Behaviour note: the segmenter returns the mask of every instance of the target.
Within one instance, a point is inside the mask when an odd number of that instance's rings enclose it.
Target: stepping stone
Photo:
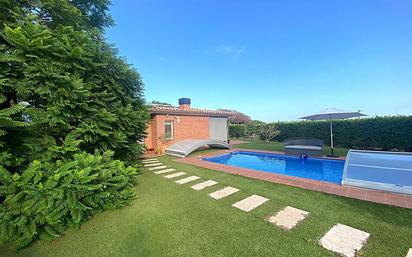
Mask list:
[[[191,186],[191,188],[198,191],[204,189],[204,188],[212,186],[218,184],[218,182],[211,180],[209,180],[204,182]]]
[[[176,173],[175,173],[168,175],[163,176],[168,179],[169,179],[181,176],[187,174],[184,172],[178,172]]]
[[[229,186],[217,191],[210,193],[209,196],[215,199],[220,199],[228,196],[241,190]]]
[[[296,226],[299,222],[305,219],[309,214],[309,212],[288,206],[282,210],[275,215],[270,217],[269,217],[268,221],[273,224],[284,229],[289,230]]]
[[[159,162],[159,160],[155,159],[153,160],[142,160],[142,163],[148,163]]]
[[[142,163],[153,162],[154,161],[158,161],[158,159],[154,158],[150,159],[145,159],[141,161]]]
[[[148,167],[155,166],[164,165],[162,163],[158,162],[159,163],[155,163],[145,164],[144,167]]]
[[[237,208],[246,212],[248,212],[254,209],[268,201],[270,200],[266,198],[261,196],[255,195],[253,195],[233,204],[232,206]]]
[[[366,242],[370,235],[369,233],[360,230],[349,226],[337,223],[338,224],[331,228],[319,241],[322,246],[327,249],[334,252],[346,257],[355,257],[357,252],[361,249]]]
[[[412,257],[412,248],[410,248],[408,252],[406,257]]]
[[[175,169],[171,168],[169,169],[167,169],[154,172],[156,174],[160,174],[167,173],[173,171],[175,171]]]
[[[166,166],[159,166],[155,167],[149,168],[149,170],[158,170],[163,169],[168,167]]]
[[[198,179],[201,177],[195,176],[189,176],[189,177],[175,181],[175,183],[181,184],[185,184]]]

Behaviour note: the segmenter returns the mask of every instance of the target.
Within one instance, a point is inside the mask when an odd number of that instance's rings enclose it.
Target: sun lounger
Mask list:
[[[296,155],[321,156],[322,152],[323,144],[323,140],[317,139],[289,139],[284,142],[284,150],[286,154],[291,155]]]

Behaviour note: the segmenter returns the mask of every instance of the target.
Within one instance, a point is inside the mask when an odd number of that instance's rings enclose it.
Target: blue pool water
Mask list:
[[[273,173],[324,181],[340,184],[341,183],[344,166],[344,160],[331,160],[319,158],[312,158],[302,159],[298,156],[292,156],[267,153],[249,152],[243,151],[241,152],[234,152],[227,154],[209,158],[204,158],[204,160],[217,163],[263,171]]]

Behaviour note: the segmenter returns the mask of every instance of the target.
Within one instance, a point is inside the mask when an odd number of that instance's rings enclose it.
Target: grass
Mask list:
[[[188,256],[192,257],[203,256],[225,257],[232,256],[292,256],[331,257],[335,255],[319,246],[317,242],[326,231],[339,222],[372,233],[368,243],[362,250],[361,257],[405,256],[412,241],[412,210],[361,201],[252,179],[174,162],[172,157],[165,156],[158,159],[166,164],[190,175],[197,175],[205,179],[217,180],[219,184],[201,191],[194,191],[189,187],[197,181],[184,185],[179,185],[147,170],[138,178],[139,183],[136,187],[137,196],[132,205],[119,210],[109,211],[99,214],[83,225],[80,230],[70,230],[60,239],[53,241],[37,241],[27,248],[14,252],[9,245],[0,248],[0,256],[24,257],[29,256],[43,257],[86,256],[112,257],[145,256]],[[311,215],[293,230],[287,232],[277,228],[265,221],[268,216],[280,210],[288,205],[309,211]],[[248,213],[238,210],[230,205],[252,194],[256,194],[269,198],[269,202]],[[221,200],[213,200],[207,194],[228,185],[241,189],[241,191]]]
[[[235,145],[233,146],[237,148],[250,149],[260,150],[279,151],[284,151],[283,143],[277,142],[272,142],[252,141],[248,141],[248,142],[240,144]],[[338,147],[334,147],[334,154],[340,156],[346,156],[347,153],[349,149],[347,148]],[[328,155],[332,152],[331,151],[329,146],[324,146],[323,149],[322,154],[324,155]]]

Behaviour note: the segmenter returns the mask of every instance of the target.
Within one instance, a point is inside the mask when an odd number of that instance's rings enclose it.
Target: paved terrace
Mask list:
[[[189,164],[206,168],[243,176],[285,185],[308,189],[325,193],[358,199],[362,200],[412,209],[412,195],[398,194],[381,191],[345,186],[326,182],[302,178],[265,172],[261,171],[215,163],[202,160],[202,158],[215,156],[235,151],[248,151],[244,149],[235,149],[229,150],[224,150],[192,157],[180,158],[176,159],[177,162]],[[266,151],[258,150],[247,150],[250,151],[270,153],[285,154],[282,152]]]

